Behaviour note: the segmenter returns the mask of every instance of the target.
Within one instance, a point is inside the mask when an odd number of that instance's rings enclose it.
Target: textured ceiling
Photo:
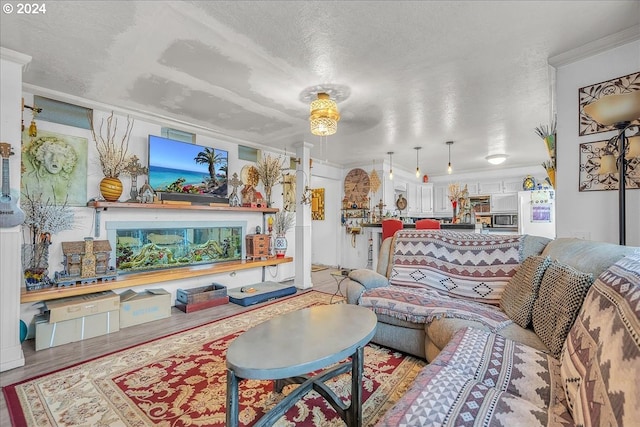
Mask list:
[[[389,159],[386,153],[394,150],[393,165],[409,170],[416,168],[416,146],[420,146],[420,168],[431,175],[445,174],[448,153],[445,141],[453,139],[452,161],[457,172],[496,168],[485,161],[487,155],[505,152],[510,157],[501,167],[537,165],[547,158],[545,148],[533,129],[550,121],[552,82],[548,58],[640,24],[640,1],[340,1],[324,2],[262,1],[195,1],[173,2],[147,1],[50,1],[45,15],[0,14],[0,45],[34,57],[23,77],[27,84],[113,106],[159,115],[202,127],[229,138],[291,151],[294,143],[304,140],[313,143],[312,157],[346,165]],[[326,146],[308,131],[308,104],[299,100],[305,88],[326,84],[346,86],[349,97],[338,104],[342,115],[337,134],[327,138]]]

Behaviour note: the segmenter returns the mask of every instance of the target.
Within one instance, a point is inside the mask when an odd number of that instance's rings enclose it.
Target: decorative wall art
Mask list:
[[[584,143],[579,144],[579,156],[580,160],[579,173],[579,191],[618,190],[619,178],[619,174],[598,174],[601,163],[601,157],[605,154],[604,149],[607,144],[607,140]],[[636,189],[640,188],[640,158],[631,158],[627,160],[627,168],[625,185],[627,189]]]
[[[640,90],[640,72],[636,72],[628,75],[588,86],[579,89],[579,135],[582,136],[615,130],[614,126],[604,126],[596,122],[584,112],[584,106],[593,102],[601,97],[608,95],[628,93]],[[640,120],[635,120],[632,124],[640,124]]]
[[[296,212],[296,178],[295,174],[291,174],[287,173],[282,176],[283,194],[283,210],[290,212]]]
[[[27,132],[23,132],[22,153],[22,191],[32,194],[41,194],[43,199],[61,205],[65,203],[69,206],[86,206],[87,200],[87,138],[66,135],[38,130],[38,137],[30,138]]]
[[[325,190],[324,188],[318,188],[316,189],[312,189],[312,199],[311,208],[312,220],[325,220],[325,200],[324,196]]]

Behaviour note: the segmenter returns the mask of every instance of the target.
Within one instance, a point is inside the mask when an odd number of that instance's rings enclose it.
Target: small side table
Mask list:
[[[342,270],[337,270],[330,272],[330,274],[336,282],[337,286],[337,290],[332,296],[330,300],[330,304],[334,304],[333,299],[339,295],[341,298],[346,298],[341,289],[341,283],[346,279],[347,279],[349,274],[352,269],[340,269]],[[337,303],[342,301],[336,301]]]

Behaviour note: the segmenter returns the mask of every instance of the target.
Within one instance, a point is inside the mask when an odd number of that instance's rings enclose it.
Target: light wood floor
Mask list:
[[[160,337],[204,324],[225,317],[258,307],[261,304],[245,307],[230,303],[208,309],[187,314],[173,307],[171,317],[157,321],[122,329],[118,332],[87,340],[68,344],[36,352],[34,340],[27,340],[22,345],[25,361],[25,366],[0,373],[0,386],[5,386],[11,384],[72,365]],[[313,290],[334,294],[338,290],[336,281],[330,274],[335,268],[329,267],[328,269],[312,273]],[[7,427],[11,426],[3,393],[0,398],[0,427]],[[299,293],[307,290],[298,290]]]

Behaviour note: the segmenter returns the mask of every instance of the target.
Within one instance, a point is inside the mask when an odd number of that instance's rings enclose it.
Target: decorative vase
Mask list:
[[[285,255],[287,248],[287,240],[284,234],[277,234],[274,243],[274,248],[276,256],[276,258],[283,258]]]
[[[551,185],[555,190],[555,169],[547,169],[547,174]]]
[[[457,200],[453,200],[452,203],[453,212],[452,223],[457,223],[457,204],[458,204]]]
[[[106,201],[111,202],[117,202],[123,191],[123,186],[121,181],[116,177],[104,177],[100,183],[100,191],[102,196]]]

